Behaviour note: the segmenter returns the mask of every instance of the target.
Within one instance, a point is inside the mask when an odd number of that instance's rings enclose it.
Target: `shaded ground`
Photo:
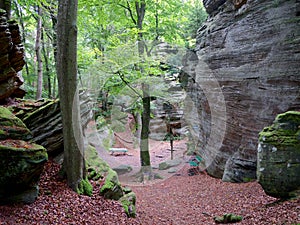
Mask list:
[[[188,176],[186,172],[187,168],[183,168],[178,174],[162,182],[151,185],[139,186],[133,186],[132,189],[136,192],[137,198],[137,218],[127,218],[122,208],[118,202],[104,199],[98,195],[100,184],[93,183],[94,187],[94,193],[93,197],[79,196],[70,190],[63,181],[60,181],[55,174],[57,173],[59,166],[50,162],[48,162],[40,183],[40,194],[36,202],[30,205],[0,206],[0,224],[7,224],[11,225],[18,224],[90,224],[127,224],[132,225],[137,224],[150,225],[157,224],[162,225],[166,224],[197,225],[214,224],[212,216],[221,215],[225,213],[235,213],[243,216],[244,218],[240,224],[245,224],[249,225],[258,224],[266,225],[273,224],[295,224],[300,223],[300,199],[296,200],[276,203],[277,199],[272,198],[265,195],[260,185],[255,182],[240,184],[226,183],[203,174],[194,176]]]

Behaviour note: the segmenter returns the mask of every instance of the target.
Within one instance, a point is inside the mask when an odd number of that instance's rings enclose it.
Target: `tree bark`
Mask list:
[[[53,97],[51,93],[52,90],[51,79],[49,64],[48,58],[50,57],[49,51],[47,47],[48,47],[48,44],[46,45],[45,35],[43,31],[41,38],[42,44],[42,48],[43,56],[45,64],[45,75],[47,78],[47,84],[45,85],[45,89],[46,89],[48,93],[48,97],[49,99]]]
[[[149,90],[149,86],[148,84],[142,84],[143,96],[142,100],[143,104],[142,123],[141,137],[140,144],[140,157],[141,165],[142,167],[146,167],[151,165],[150,163],[149,144],[149,133],[150,113],[150,101]]]
[[[140,162],[142,167],[142,171],[143,173],[147,172],[151,173],[151,165],[149,149],[149,134],[150,112],[150,102],[149,85],[143,83],[142,86],[143,95],[142,102],[143,104],[142,123],[140,142]],[[138,29],[138,52],[140,57],[142,62],[143,60],[145,49],[145,44],[143,38],[143,31],[142,33],[144,16],[145,16],[146,4],[144,0],[140,1],[136,1],[135,4],[137,16],[137,23],[136,25]],[[143,72],[143,68],[139,68],[142,72]],[[143,176],[142,179],[144,179]]]
[[[37,100],[42,98],[43,82],[43,68],[41,50],[41,44],[42,26],[42,8],[39,6],[37,6],[38,15],[37,20],[36,38],[35,47],[36,56],[37,70],[37,89],[36,98]]]
[[[80,122],[80,115],[79,98],[77,86],[78,82],[77,69],[77,11],[78,0],[60,0],[59,2],[57,32],[57,66],[58,82],[62,115],[63,127],[64,151],[64,167],[67,178],[68,185],[75,191],[77,191],[81,181],[85,176],[83,148],[83,139],[82,128]]]

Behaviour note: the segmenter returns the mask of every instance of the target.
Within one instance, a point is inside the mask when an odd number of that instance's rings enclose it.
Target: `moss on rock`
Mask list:
[[[130,217],[135,217],[135,199],[136,199],[135,195],[130,188],[123,188],[118,178],[117,172],[110,168],[108,164],[98,156],[98,154],[95,148],[91,146],[88,146],[85,152],[86,160],[90,178],[93,179],[98,176],[105,177],[105,181],[100,190],[100,195],[107,199],[119,200],[121,203],[126,213]]]
[[[257,177],[259,182],[267,194],[274,197],[285,198],[294,197],[295,193],[300,189],[300,119],[300,112],[296,111],[290,111],[285,113],[278,115],[272,125],[263,129],[263,131],[259,133],[259,138],[257,168]]]
[[[87,180],[89,179],[82,179],[79,185],[77,192],[78,194],[83,195],[92,196],[93,191],[93,187],[89,181]]]
[[[37,196],[38,192],[37,186],[40,178],[40,174],[42,173],[44,164],[48,158],[47,154],[46,149],[39,145],[20,140],[2,140],[0,143],[0,162],[1,166],[0,171],[0,202],[9,202],[22,201],[26,203],[32,203]]]
[[[135,193],[131,192],[128,192],[130,193],[124,195],[124,196],[119,199],[119,201],[122,205],[128,217],[136,217],[136,209],[135,205],[136,201],[136,197]]]
[[[13,114],[6,108],[0,106],[0,140],[9,139],[7,138],[15,139],[28,140],[32,138],[32,134],[31,133],[24,123],[17,117]]]
[[[107,176],[106,176],[104,185],[101,187],[100,191],[100,195],[104,196],[107,199],[119,200],[124,194],[120,183],[118,179],[117,173],[111,169],[109,169]]]

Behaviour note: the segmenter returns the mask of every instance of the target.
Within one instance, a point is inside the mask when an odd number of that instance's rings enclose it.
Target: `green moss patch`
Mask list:
[[[32,134],[31,133],[24,123],[17,117],[6,108],[4,107],[0,107],[0,140],[9,139],[7,138],[15,139],[28,140],[32,138]]]
[[[232,214],[224,214],[223,216],[219,217],[214,217],[214,221],[217,223],[224,223],[222,224],[230,223],[234,223],[242,221],[243,217],[238,215]]]
[[[78,188],[77,193],[83,195],[92,196],[93,191],[93,187],[88,180],[89,179],[82,179],[80,183],[79,184]]]
[[[124,195],[124,196],[119,199],[119,201],[122,205],[128,217],[132,217],[135,218],[136,216],[136,209],[135,205],[136,201],[136,197],[135,193],[131,192],[128,192],[130,193]]]
[[[259,141],[265,143],[271,144],[276,147],[283,150],[285,149],[285,146],[299,146],[299,150],[300,148],[300,112],[296,111],[291,111],[284,113],[277,116],[274,122],[271,126],[267,127],[264,128],[259,134]]]

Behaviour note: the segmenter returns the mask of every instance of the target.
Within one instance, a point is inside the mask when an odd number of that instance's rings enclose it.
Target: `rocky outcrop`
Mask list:
[[[298,194],[300,196],[300,111],[290,111],[278,115],[272,125],[263,129],[259,135],[257,174],[258,180],[267,194],[274,197],[281,198],[293,197]]]
[[[196,107],[191,107],[188,111],[197,116],[191,116],[191,123],[194,129],[193,137],[195,141],[196,148],[204,159],[206,163],[208,173],[216,177],[223,178],[228,181],[235,181],[256,179],[257,143],[258,133],[266,126],[271,123],[274,117],[278,114],[290,110],[300,108],[300,98],[299,94],[300,80],[300,69],[299,64],[300,50],[300,32],[299,28],[300,18],[300,12],[299,1],[274,1],[270,0],[264,1],[253,0],[243,1],[232,0],[222,1],[206,0],[204,4],[209,14],[208,20],[198,31],[196,53],[199,61],[187,60],[185,71],[189,75],[187,87],[192,102]],[[194,70],[189,68],[189,64],[195,64]],[[195,58],[195,56],[187,56],[187,58]]]
[[[33,136],[32,140],[36,143],[41,145],[46,148],[48,153],[52,155],[56,155],[63,151],[63,145],[62,124],[60,108],[60,103],[58,99],[54,100],[50,99],[32,100],[26,100],[18,99],[15,105],[9,106],[9,109],[19,118],[23,121],[31,132]],[[87,126],[88,122],[93,118],[93,102],[90,97],[88,93],[84,92],[80,92],[80,97],[81,121],[83,129]]]
[[[47,151],[41,146],[28,141],[31,136],[30,132],[22,122],[21,120],[16,117],[7,109],[3,107],[0,107],[0,166],[0,203],[2,204],[23,202],[24,203],[30,203],[34,202],[38,195],[38,184],[44,163],[47,161]]]
[[[19,29],[18,24],[14,21],[7,21],[6,12],[0,8],[0,103],[4,101],[7,97],[23,97],[26,92],[19,87],[23,84],[23,77],[17,72],[21,71],[25,63],[24,56],[24,49],[21,43],[21,38]]]
[[[96,177],[100,179],[104,178],[104,181],[100,189],[99,194],[105,198],[108,199],[118,200],[122,205],[126,213],[130,217],[136,217],[136,206],[135,208],[136,198],[135,194],[130,188],[122,187],[117,174],[116,171],[112,170],[106,162],[100,158],[95,148],[90,145],[86,147],[85,156],[87,166],[89,173],[88,175],[89,179],[97,180],[94,178]]]

